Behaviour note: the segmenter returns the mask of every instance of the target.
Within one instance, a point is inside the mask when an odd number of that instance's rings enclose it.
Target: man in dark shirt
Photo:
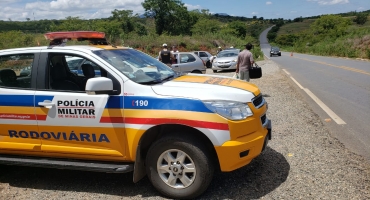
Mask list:
[[[163,48],[164,49],[159,52],[159,58],[158,56],[159,61],[160,61],[167,65],[167,66],[171,66],[172,61],[175,59],[173,55],[168,48],[166,43],[165,42],[162,46]]]

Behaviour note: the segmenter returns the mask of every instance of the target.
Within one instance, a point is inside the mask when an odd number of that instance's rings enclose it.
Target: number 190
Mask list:
[[[136,100],[134,103],[135,106],[142,106],[140,107],[146,106],[144,107],[148,106],[148,100]]]

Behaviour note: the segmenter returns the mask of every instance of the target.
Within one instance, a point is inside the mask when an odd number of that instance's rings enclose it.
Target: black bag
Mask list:
[[[262,68],[257,65],[257,63],[255,63],[255,67],[252,66],[249,70],[249,73],[250,79],[257,79],[262,77]]]

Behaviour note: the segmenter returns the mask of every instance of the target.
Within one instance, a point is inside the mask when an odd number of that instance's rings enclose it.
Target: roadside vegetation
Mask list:
[[[48,45],[48,41],[44,38],[43,34],[47,32],[62,31],[100,31],[106,33],[106,38],[113,44],[127,46],[137,49],[154,56],[159,52],[163,43],[170,45],[177,45],[180,51],[190,51],[203,50],[208,51],[212,54],[215,54],[218,46],[225,48],[233,47],[243,49],[245,44],[249,42],[254,45],[253,52],[256,58],[264,59],[258,40],[259,34],[276,21],[255,17],[251,18],[238,17],[210,14],[208,10],[196,10],[188,11],[182,2],[178,0],[170,0],[168,4],[161,4],[159,0],[146,0],[141,4],[146,11],[145,15],[140,16],[134,13],[130,10],[113,10],[110,17],[101,19],[94,19],[88,20],[77,17],[69,16],[62,20],[44,20],[34,21],[30,19],[26,19],[26,21],[0,21],[0,49],[23,47],[42,45]]]
[[[259,34],[268,27],[275,25],[268,34],[268,39],[272,45],[280,46],[283,50],[288,51],[329,56],[338,56],[354,58],[370,58],[370,28],[369,11],[344,13],[335,15],[316,16],[304,18],[300,17],[293,20],[256,18],[237,17],[225,15],[211,14],[208,9],[188,11],[184,4],[179,0],[169,0],[169,4],[162,4],[160,0],[146,0],[141,4],[146,11],[145,15],[134,14],[132,10],[113,10],[108,18],[86,20],[78,17],[69,16],[62,20],[48,19],[35,21],[28,18],[23,21],[0,21],[0,49],[35,46],[40,45],[49,45],[43,34],[47,32],[60,31],[76,31],[80,30],[105,32],[108,40],[113,44],[127,46],[140,50],[155,57],[160,50],[163,43],[170,45],[177,45],[180,51],[189,51],[204,50],[216,55],[218,45],[224,48],[232,47],[243,49],[245,44],[249,42],[254,45],[253,52],[256,59],[263,59],[263,54],[259,45]]]
[[[333,56],[370,59],[370,9],[369,11],[359,12],[352,12],[334,15],[325,15],[308,18],[296,18],[290,23],[280,25],[278,23],[268,35],[269,41],[275,45],[279,46],[286,51],[303,53],[327,56]]]

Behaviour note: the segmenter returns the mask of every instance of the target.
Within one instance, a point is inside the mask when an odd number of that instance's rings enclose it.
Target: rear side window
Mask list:
[[[34,54],[14,54],[12,55],[0,56],[0,87],[23,88],[31,88],[32,66],[34,59]]]
[[[193,55],[189,54],[181,54],[180,61],[180,63],[187,63],[196,61],[196,59]]]
[[[199,52],[199,56],[202,57],[208,57],[208,55],[204,52]]]

